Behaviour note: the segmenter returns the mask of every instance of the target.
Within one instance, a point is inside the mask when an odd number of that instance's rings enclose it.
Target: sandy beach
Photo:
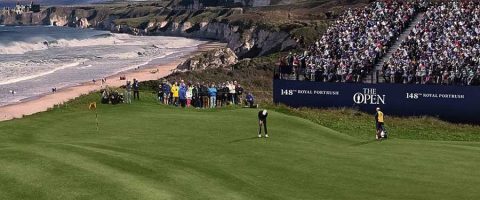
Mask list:
[[[60,89],[55,93],[45,94],[39,97],[0,107],[0,121],[4,121],[19,118],[37,113],[46,111],[50,108],[52,108],[56,105],[62,104],[79,96],[100,90],[102,88],[102,84],[99,79],[96,83],[90,82],[79,84],[81,85]],[[198,46],[198,50],[187,56],[175,60],[166,64],[142,69],[118,73],[118,74],[107,77],[106,85],[110,87],[119,87],[125,84],[126,80],[120,80],[120,76],[124,76],[129,80],[135,78],[140,81],[157,80],[170,74],[178,65],[189,57],[196,54],[213,49],[226,46],[225,44],[213,42],[209,42]]]

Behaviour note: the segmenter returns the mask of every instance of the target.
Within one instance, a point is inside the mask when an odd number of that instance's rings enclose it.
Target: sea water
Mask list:
[[[42,26],[0,26],[0,105],[5,105],[50,92],[53,87],[59,89],[102,78],[124,71],[154,66],[167,62],[196,50],[201,41],[184,38],[156,36],[135,36],[124,34],[114,34],[109,32],[89,29],[81,29],[64,27]],[[9,91],[15,91],[14,95]]]

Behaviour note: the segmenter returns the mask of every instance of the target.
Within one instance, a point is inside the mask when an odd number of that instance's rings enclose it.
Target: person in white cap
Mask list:
[[[262,126],[263,124],[265,135],[265,137],[268,138],[269,136],[268,137],[267,126],[267,122],[266,120],[268,115],[267,110],[261,110],[263,111],[259,111],[258,115],[259,123],[259,128],[258,137],[261,138]]]
[[[378,140],[382,139],[382,133],[384,130],[384,115],[380,108],[378,106],[376,109],[375,122],[376,120],[376,139]]]

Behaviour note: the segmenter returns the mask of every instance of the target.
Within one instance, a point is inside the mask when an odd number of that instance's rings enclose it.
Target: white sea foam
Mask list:
[[[0,106],[16,100],[7,90],[14,90],[18,92],[14,97],[31,97],[48,92],[54,87],[59,88],[73,85],[119,73],[123,71],[152,66],[161,63],[175,55],[179,55],[183,52],[195,50],[191,48],[203,42],[190,39],[174,37],[150,36],[135,36],[124,34],[112,34],[100,31],[83,29],[79,30],[59,27],[21,27],[17,28],[7,27],[2,27],[4,31],[0,39]],[[74,39],[61,39],[67,36]],[[49,41],[48,46],[42,42]]]
[[[13,42],[11,43],[7,44],[9,45],[0,44],[0,54],[23,54],[31,51],[40,50],[44,50],[49,48],[45,45],[41,43],[37,43],[17,42]]]
[[[117,53],[105,54],[100,57],[105,58],[110,58],[127,59],[131,59],[139,57],[138,52],[126,52],[124,53]]]
[[[94,66],[90,64],[90,65],[79,67],[79,69],[87,69],[92,67]]]
[[[140,67],[144,66],[150,63],[154,60],[164,58],[171,55],[175,53],[176,52],[168,52],[160,56],[151,58],[146,61],[139,64],[137,64],[125,67],[121,69],[116,71],[114,74],[116,74],[125,71],[134,69]]]
[[[76,62],[74,63],[66,64],[56,68],[52,69],[48,71],[37,73],[32,75],[19,77],[11,79],[3,80],[5,81],[0,81],[0,85],[4,85],[28,80],[43,76],[54,73],[55,72],[59,70],[60,70],[72,67],[77,66],[81,63],[80,62]]]
[[[35,38],[31,38],[29,42],[13,42],[6,44],[0,44],[0,54],[24,54],[33,51],[46,50],[50,48],[58,48],[79,47],[100,46],[120,44],[124,42],[114,37],[106,37],[83,39],[70,39],[48,40],[51,38],[43,38],[37,37]]]

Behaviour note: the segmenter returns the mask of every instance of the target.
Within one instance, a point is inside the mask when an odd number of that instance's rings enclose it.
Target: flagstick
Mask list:
[[[91,104],[90,102],[89,109],[89,110],[93,110],[95,111],[96,127],[97,133],[99,133],[99,126],[98,117],[98,113],[96,105],[96,102],[92,102]]]
[[[95,110],[96,116],[96,128],[98,134],[99,132],[99,127],[98,118],[98,114],[97,110]]]

